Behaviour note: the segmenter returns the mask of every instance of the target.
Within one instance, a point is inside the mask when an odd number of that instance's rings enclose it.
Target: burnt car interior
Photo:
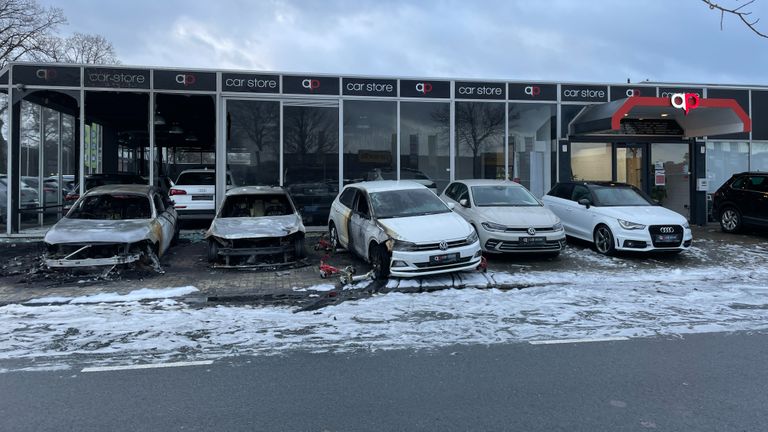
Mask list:
[[[276,216],[283,216],[290,215],[294,213],[293,209],[286,196],[275,194],[273,195],[235,195],[227,198],[222,208],[221,217],[229,218],[236,217],[253,217]]]
[[[122,220],[135,219],[147,219],[151,218],[151,208],[149,200],[146,196],[122,194],[100,194],[85,197],[71,212],[67,217],[74,219]]]

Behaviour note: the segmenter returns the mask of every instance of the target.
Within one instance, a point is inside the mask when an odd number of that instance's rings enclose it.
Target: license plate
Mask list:
[[[658,234],[660,235],[656,235],[656,241],[659,242],[679,242],[680,240],[679,236],[676,234]]]
[[[430,256],[430,264],[433,265],[446,264],[450,263],[455,262],[459,259],[459,253],[452,253],[450,254],[446,254]]]
[[[546,237],[523,237],[519,238],[519,244],[524,245],[528,245],[541,244],[546,242]]]
[[[213,195],[192,195],[192,200],[194,201],[203,200],[208,201],[212,201],[213,199]]]

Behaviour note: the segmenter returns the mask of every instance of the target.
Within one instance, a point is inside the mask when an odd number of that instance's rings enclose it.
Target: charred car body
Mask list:
[[[45,262],[48,268],[106,266],[130,263],[141,260],[160,268],[157,258],[163,255],[178,236],[177,214],[170,199],[160,189],[147,185],[110,185],[92,188],[76,201],[65,217],[47,232],[44,239],[47,249]]]
[[[218,267],[255,267],[291,264],[305,257],[305,228],[293,202],[286,190],[280,187],[246,186],[233,188],[228,191],[206,235],[208,242],[208,260]]]

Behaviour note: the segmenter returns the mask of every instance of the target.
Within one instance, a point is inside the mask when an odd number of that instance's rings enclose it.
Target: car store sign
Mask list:
[[[687,115],[689,111],[698,107],[700,102],[700,98],[698,94],[694,93],[673,93],[670,98],[670,102],[673,107],[684,110],[685,114]]]

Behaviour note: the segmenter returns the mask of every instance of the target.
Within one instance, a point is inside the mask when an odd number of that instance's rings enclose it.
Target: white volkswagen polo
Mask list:
[[[680,214],[655,204],[651,199],[629,184],[606,182],[563,182],[556,185],[543,199],[544,204],[561,219],[567,235],[594,243],[596,250],[602,254],[611,254],[617,250],[628,251],[661,251],[678,252],[688,249],[692,242],[692,234],[688,221]]]
[[[410,181],[372,181],[347,185],[332,203],[328,224],[330,240],[334,247],[340,246],[346,248],[371,263],[375,278],[383,280],[388,274],[401,277],[428,275],[475,269],[481,261],[480,245],[475,229],[424,185]]]

